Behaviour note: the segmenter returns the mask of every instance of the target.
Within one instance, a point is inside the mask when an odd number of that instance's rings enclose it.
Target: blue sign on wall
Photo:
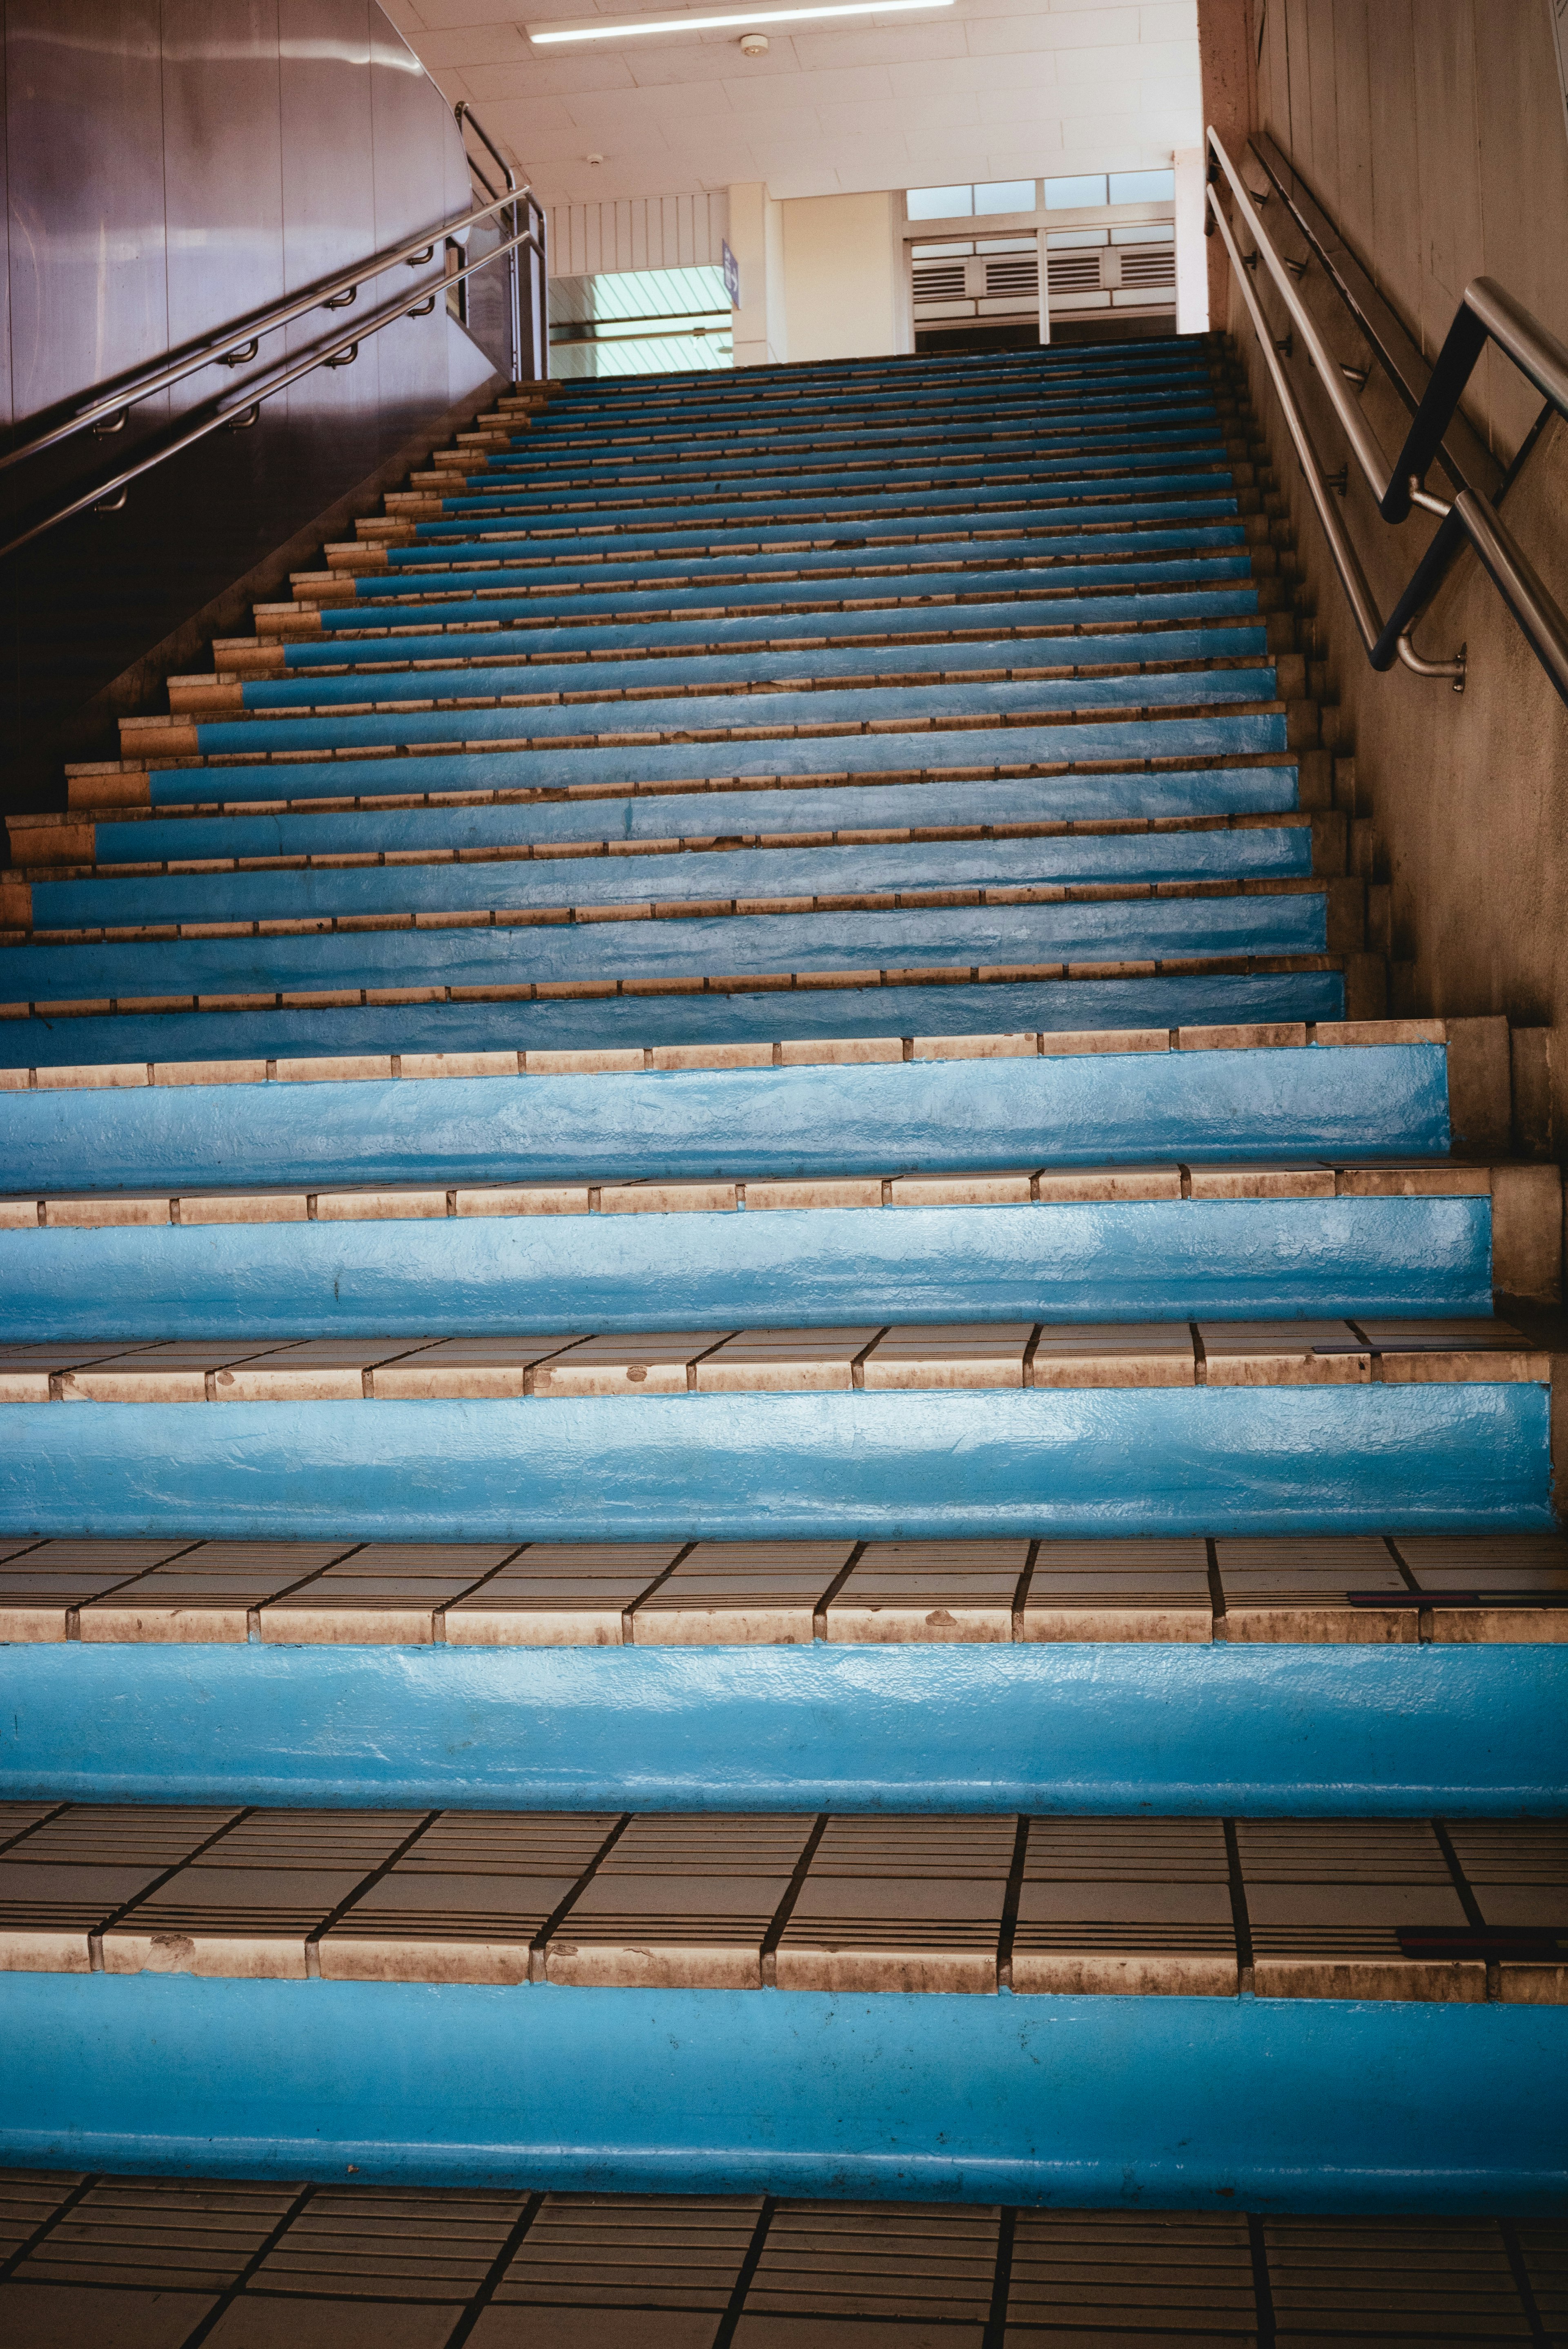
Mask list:
[[[740,304],[739,270],[738,260],[726,241],[721,243],[723,276],[732,306],[738,307]]]

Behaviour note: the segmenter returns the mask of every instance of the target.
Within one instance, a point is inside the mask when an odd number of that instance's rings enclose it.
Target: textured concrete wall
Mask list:
[[[789,357],[803,361],[891,354],[898,347],[896,283],[902,256],[894,228],[902,226],[902,198],[888,192],[797,199],[784,203],[784,252]]]
[[[1233,288],[1226,315],[1250,372],[1292,517],[1340,722],[1363,864],[1390,884],[1397,1008],[1448,1015],[1501,1013],[1516,1023],[1563,1025],[1568,1019],[1568,717],[1484,574],[1464,555],[1415,635],[1428,657],[1467,645],[1470,669],[1464,696],[1398,669],[1382,678],[1369,670],[1291,453],[1246,315]],[[1494,275],[1559,336],[1568,336],[1568,143],[1545,0],[1270,0],[1252,5],[1258,122],[1294,164],[1429,357],[1439,347],[1467,282]],[[1568,601],[1568,429],[1553,419],[1528,456],[1503,504],[1508,523],[1551,587]],[[1384,612],[1389,609],[1431,534],[1422,517],[1395,531],[1381,523],[1354,470],[1344,512]],[[1468,410],[1502,463],[1512,460],[1540,411],[1540,398],[1501,356],[1489,352],[1473,378]],[[1338,358],[1355,363],[1367,355],[1343,308],[1311,269],[1301,285]],[[1329,471],[1345,459],[1345,441],[1298,356],[1287,364]],[[1361,397],[1365,413],[1391,457],[1401,441],[1408,416],[1376,373]],[[1568,1038],[1559,1038],[1551,1081],[1556,1154],[1568,1143]],[[1233,35],[1236,0],[1212,0],[1221,32]],[[1234,84],[1235,41],[1215,50]]]

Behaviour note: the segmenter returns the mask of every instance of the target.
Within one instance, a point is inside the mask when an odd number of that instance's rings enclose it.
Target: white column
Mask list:
[[[1173,156],[1174,178],[1176,302],[1176,332],[1181,335],[1204,333],[1209,329],[1208,251],[1204,234],[1206,161],[1203,148],[1177,150]]]
[[[1048,345],[1051,339],[1050,326],[1048,280],[1047,230],[1042,226],[1037,231],[1038,292],[1038,340],[1043,347]]]
[[[769,197],[765,182],[733,184],[728,191],[728,243],[738,264],[740,303],[732,309],[733,363],[738,367],[782,362],[786,357],[782,212],[779,204]]]

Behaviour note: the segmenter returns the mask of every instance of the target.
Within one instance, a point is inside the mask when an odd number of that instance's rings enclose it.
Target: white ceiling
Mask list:
[[[779,198],[1167,165],[1174,150],[1202,142],[1196,0],[964,0],[934,12],[771,30],[766,57],[743,59],[737,32],[646,36],[534,51],[523,22],[672,13],[665,0],[379,0],[449,98],[469,98],[480,118],[551,203],[694,193],[760,180]]]

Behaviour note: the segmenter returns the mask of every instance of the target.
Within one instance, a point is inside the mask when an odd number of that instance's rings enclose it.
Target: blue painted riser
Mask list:
[[[283,647],[286,668],[312,670],[326,664],[383,662],[394,648],[397,660],[449,659],[480,650],[493,658],[511,652],[534,656],[647,647],[723,647],[757,641],[758,626],[754,616],[715,615],[617,625],[609,620],[592,626],[503,625],[504,619],[528,618],[532,604],[515,601],[505,608],[472,603],[465,596],[462,613],[443,605],[430,611],[427,626],[484,620],[483,643],[477,647],[459,636],[403,634],[412,624],[406,611],[392,616],[330,606],[321,616],[325,636]],[[1254,615],[1259,609],[1255,587],[1222,583],[1120,595],[1109,611],[1101,598],[1064,595],[1052,599],[1048,626],[1071,627],[1085,620],[1114,620],[1122,625]],[[836,642],[899,633],[919,624],[890,616],[886,608],[803,612],[771,610],[767,619],[768,641],[777,643],[804,636]],[[965,629],[1006,631],[1044,622],[1010,602],[966,602],[962,616]],[[383,633],[396,625],[396,639]],[[368,638],[350,633],[369,629]]]
[[[613,980],[684,981],[705,970],[736,976],[913,968],[1324,954],[1326,941],[1326,898],[1318,891],[1230,898],[1152,898],[893,911],[651,919],[296,934],[130,944],[31,945],[8,950],[1,974],[15,1001],[418,988],[487,988]]]
[[[11,1188],[101,1190],[249,1185],[540,1180],[610,1169],[624,1177],[988,1168],[1186,1159],[1251,1160],[1321,1154],[1435,1156],[1449,1149],[1446,1049],[1436,1044],[1345,1049],[1321,1046],[1259,1051],[1181,1051],[623,1075],[19,1092],[0,1095],[0,1131]],[[135,1024],[59,1022],[56,1034]],[[624,1008],[643,1019],[656,1006],[632,1001]]]
[[[455,723],[467,741],[513,740],[521,733],[539,743],[626,731],[683,735],[704,729],[746,725],[784,736],[799,728],[863,723],[869,717],[919,727],[928,720],[974,715],[998,720],[1007,712],[1124,710],[1271,700],[1274,694],[1274,671],[1271,668],[1181,672],[1169,676],[894,687],[876,690],[780,691],[742,703],[724,694],[673,696],[666,700],[586,702],[527,709],[416,711],[404,709],[375,715],[250,719],[198,725],[198,747],[201,756],[262,756],[278,751],[325,751],[450,742]],[[656,673],[642,682],[656,687]]]
[[[397,1808],[1045,1813],[1447,1817],[1560,1815],[1568,1802],[1568,1648],[1150,1644],[640,1649],[133,1644],[86,1642],[4,1649],[5,1706],[0,1720],[0,1795],[6,1799]]]
[[[758,581],[717,587],[707,583],[686,588],[522,595],[511,571],[434,574],[430,594],[440,608],[431,616],[449,626],[456,622],[512,623],[602,614],[608,619],[691,612],[710,616],[717,607],[766,612],[823,599],[824,582],[810,579],[770,585]],[[1218,587],[1252,579],[1251,561],[1244,551],[1226,554],[1203,551],[1121,561],[1084,558],[1066,569],[1019,572],[1013,591],[1029,598],[1033,591],[1126,588],[1151,599],[1165,588]],[[962,571],[881,575],[874,584],[882,633],[908,629],[910,610],[930,605],[952,622],[947,598],[982,593],[990,597],[1003,592],[1003,574]],[[385,619],[378,607],[391,596],[413,598],[418,590],[407,580],[386,578],[377,593],[360,579],[354,602],[323,609],[323,630],[403,624],[406,610]],[[839,589],[842,601],[865,597],[868,582],[848,578]],[[825,524],[832,520],[831,502],[813,502],[812,516]],[[1127,607],[1100,605],[1100,618],[1125,618]],[[643,510],[631,510],[627,517],[644,524],[656,518]],[[887,608],[896,603],[899,617],[890,621]],[[1052,595],[1050,618],[1061,611]]]
[[[556,497],[589,512],[629,495],[641,481],[654,496],[690,494],[707,501],[754,495],[763,498],[846,492],[887,496],[898,502],[952,502],[986,493],[1053,490],[1084,481],[1097,494],[1102,469],[1147,487],[1151,481],[1182,480],[1183,469],[1223,468],[1223,443],[1210,431],[1171,436],[1166,444],[1124,445],[1103,450],[1075,450],[1057,456],[1036,450],[1026,457],[958,457],[952,462],[903,467],[841,462],[822,470],[780,465],[722,468],[684,481],[656,479],[661,468],[628,471],[611,461],[601,480],[589,476],[553,482],[532,464],[518,478],[542,507]]]
[[[1091,646],[1034,644],[1026,650],[1013,638],[944,646],[936,657],[929,646],[879,647],[872,662],[861,649],[813,648],[810,654],[769,651],[662,659],[653,669],[642,659],[595,662],[585,676],[583,664],[531,665],[525,679],[511,667],[470,666],[459,679],[444,680],[422,672],[377,682],[377,698],[393,699],[398,691],[421,699],[448,684],[466,697],[530,693],[665,689],[674,692],[694,684],[709,692],[733,683],[830,678],[863,678],[869,667],[882,678],[928,675],[935,667],[949,676],[968,669],[1064,665],[1076,654],[1092,652],[1096,663],[1193,660],[1260,655],[1265,650],[1266,629],[1260,626],[1163,631],[1153,644],[1147,636],[1096,636]],[[243,686],[244,707],[252,711],[311,703],[364,702],[365,681],[351,677],[319,679],[304,698],[297,679],[255,679]],[[1253,688],[1259,695],[1274,691],[1272,667]],[[583,573],[603,577],[603,565],[583,566]]]
[[[953,769],[955,798],[975,771],[1104,762],[1107,766],[1145,757],[1183,759],[1199,767],[1219,758],[1258,759],[1287,752],[1287,720],[1283,714],[1216,712],[1192,719],[1121,719],[884,735],[848,735],[578,748],[393,756],[157,771],[150,778],[151,804],[157,806],[466,791],[562,790],[578,785],[682,783],[710,777],[730,782],[749,776],[898,775]],[[464,712],[464,740],[508,740],[499,728],[480,729],[476,720],[501,716],[515,725],[515,712]],[[614,730],[632,730],[635,717],[622,704]]]
[[[562,576],[593,575],[581,558],[594,554],[618,564],[647,554],[690,559],[694,553],[722,554],[727,572],[733,564],[745,570],[777,564],[780,541],[787,543],[792,567],[840,566],[871,550],[893,567],[911,561],[909,520],[861,513],[836,521],[831,543],[802,543],[798,523],[763,521],[754,527],[721,523],[694,530],[689,515],[682,527],[658,529],[645,521],[621,530],[576,529],[535,547],[542,562],[567,566]],[[1070,520],[1078,526],[1095,520],[1121,527],[1156,523],[1171,526],[1176,544],[1191,543],[1186,524],[1235,523],[1236,499],[1217,483],[1212,492],[1178,496],[1163,493],[1073,503]],[[954,523],[953,535],[944,539],[920,533],[920,560],[1017,564],[1059,551],[1059,534],[1036,521],[1034,538],[1023,531],[995,540],[994,518],[987,517],[985,535],[977,539]],[[487,491],[485,475],[470,477],[468,494],[441,499],[442,517],[414,523],[415,542],[446,541],[462,534],[462,519],[505,512],[505,483]]]
[[[882,988],[776,992],[509,1003],[407,1005],[313,1010],[0,1021],[0,1066],[33,1067],[393,1053],[567,1050],[807,1039],[1156,1028],[1286,1020],[1340,1020],[1345,1015],[1345,982],[1336,972],[1290,976],[1187,978],[918,988]]]
[[[1308,2002],[591,1991],[10,1975],[0,1980],[0,2156],[37,2167],[381,2182],[627,2191],[861,2195],[1069,2206],[1555,2211],[1568,2172],[1568,2012],[1509,2007]]]
[[[351,916],[362,914],[512,909],[784,897],[809,898],[954,888],[1142,884],[1308,877],[1311,868],[1311,832],[1298,827],[993,843],[887,844],[678,853],[652,859],[580,857],[466,864],[166,876],[34,884],[34,924],[41,929],[117,926],[129,918],[150,923]],[[381,830],[375,819],[360,814],[366,848]]]
[[[629,795],[614,800],[377,810],[374,812],[305,811],[98,823],[94,857],[100,864],[361,852],[371,830],[380,851],[450,849],[595,839],[645,842],[674,838],[1069,821],[1296,812],[1298,801],[1297,768],[1278,766],[1151,774],[1131,773],[923,784],[896,783],[770,790]],[[324,680],[362,695],[363,679]],[[292,681],[278,690],[297,695],[301,686]]]
[[[202,1533],[241,1539],[562,1540],[824,1538],[845,1532],[879,1538],[1255,1532],[1552,1528],[1548,1388],[1536,1384],[1470,1384],[1381,1387],[702,1395],[484,1402],[7,1405],[0,1474],[0,1522],[19,1532],[123,1537]]]
[[[690,1329],[940,1321],[1148,1321],[1491,1312],[1491,1200],[1221,1201],[1094,1206],[572,1216],[39,1231],[0,1238],[0,1326],[13,1344],[73,1337],[369,1336],[666,1329],[673,1309]]]

